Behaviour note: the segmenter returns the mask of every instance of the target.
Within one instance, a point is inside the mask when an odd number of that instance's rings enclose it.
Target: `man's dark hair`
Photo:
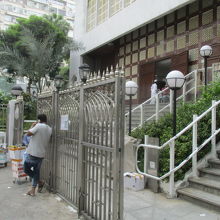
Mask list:
[[[47,116],[44,114],[39,114],[37,117],[38,120],[40,120],[40,122],[45,122],[46,124],[47,120]]]

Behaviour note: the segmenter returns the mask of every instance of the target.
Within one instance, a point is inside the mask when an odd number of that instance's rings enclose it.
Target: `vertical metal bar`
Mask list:
[[[160,120],[159,119],[159,96],[157,92],[155,99],[156,97],[156,108],[155,111],[156,109],[155,115],[156,113],[156,121]]]
[[[215,104],[216,102],[214,99],[212,102],[212,108],[213,106],[212,111],[212,135],[215,133],[216,129],[216,108]],[[216,136],[214,136],[211,141],[212,146],[211,149],[211,153],[213,158],[217,158],[216,149]]]
[[[197,97],[197,93],[198,87],[197,89],[198,85],[197,86],[198,82],[198,70],[197,70],[195,71],[194,72],[194,78],[195,82],[193,83],[195,83],[194,88],[195,86],[194,93],[194,100],[196,103]]]
[[[84,107],[84,89],[82,86],[80,89],[80,102],[79,117],[79,121],[81,122],[79,125],[79,138],[78,157],[78,171],[77,173],[78,177],[77,182],[78,200],[79,200],[78,205],[78,214],[81,215],[81,211],[84,210],[84,202],[83,198],[84,188],[84,179],[83,154],[83,146],[82,144],[84,132],[83,127],[84,129],[84,111],[83,113]]]
[[[170,112],[172,115],[173,111],[173,102],[174,96],[173,98],[174,94],[173,90],[170,89]]]
[[[131,112],[132,106],[132,97],[130,94],[129,99],[129,135],[131,135],[131,125],[132,127],[131,123],[132,111]]]
[[[174,91],[173,106],[173,136],[177,135],[176,134],[176,95],[177,91],[175,89]]]
[[[140,108],[141,112],[140,118],[141,116],[140,125],[142,126],[144,122],[144,114],[143,103]]]
[[[184,83],[183,88],[182,92],[183,90],[183,103],[187,102],[186,101],[186,83]]]
[[[173,140],[170,144],[170,169],[171,173],[169,179],[169,196],[170,198],[174,198],[175,196],[175,191],[174,172],[172,170],[174,169],[175,165],[175,140]]]
[[[205,74],[205,90],[207,86],[207,58],[209,57],[205,56],[204,58],[204,62]]]
[[[197,115],[193,115],[193,123],[194,121],[193,128],[193,138],[192,143],[193,141],[193,147],[192,151],[195,152],[193,151],[197,150],[197,122],[195,122],[197,118]],[[197,177],[198,176],[197,173],[197,153],[193,156],[192,161],[192,169],[193,177]]]
[[[148,151],[145,147],[144,149],[144,173],[147,173],[147,165]],[[144,137],[144,144],[147,144],[148,142],[148,137],[146,134]]]

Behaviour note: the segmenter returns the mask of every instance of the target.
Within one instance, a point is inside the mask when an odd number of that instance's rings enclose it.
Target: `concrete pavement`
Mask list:
[[[27,196],[25,194],[31,185],[29,182],[19,185],[13,183],[11,168],[7,167],[8,168],[0,168],[0,220],[53,220],[78,220],[76,210],[75,210],[57,196],[44,190],[43,193],[38,194],[34,197]],[[131,190],[125,190],[124,203],[124,220],[220,220],[220,214],[210,210],[198,206],[180,199],[168,199],[162,194],[155,194],[148,190],[146,190],[135,192]]]
[[[48,193],[44,188],[42,193],[37,193],[35,197],[28,196],[25,194],[31,186],[31,182],[27,182],[20,185],[16,184],[13,184],[13,181],[11,168],[10,166],[6,168],[0,168],[0,220],[56,220],[54,219],[61,220],[77,220],[77,214],[73,208],[71,207],[57,196],[51,193]]]

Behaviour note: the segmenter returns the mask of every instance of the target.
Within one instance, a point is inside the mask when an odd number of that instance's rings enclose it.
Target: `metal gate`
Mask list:
[[[86,85],[76,86],[60,93],[46,94],[41,95],[38,100],[38,112],[47,114],[49,118],[49,123],[53,128],[53,139],[47,150],[47,155],[43,163],[42,176],[47,182],[47,184],[63,197],[77,207],[79,214],[84,216],[85,219],[112,220],[123,219],[123,160],[124,138],[124,82],[123,71],[120,75],[108,74],[102,77],[90,79]],[[120,74],[117,70],[116,74]]]

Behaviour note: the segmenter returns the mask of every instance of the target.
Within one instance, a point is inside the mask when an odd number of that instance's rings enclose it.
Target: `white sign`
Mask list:
[[[69,115],[61,115],[61,119],[60,130],[68,130],[69,121],[68,116]]]
[[[150,162],[150,167],[151,169],[155,169],[156,165],[155,162],[151,161]]]

